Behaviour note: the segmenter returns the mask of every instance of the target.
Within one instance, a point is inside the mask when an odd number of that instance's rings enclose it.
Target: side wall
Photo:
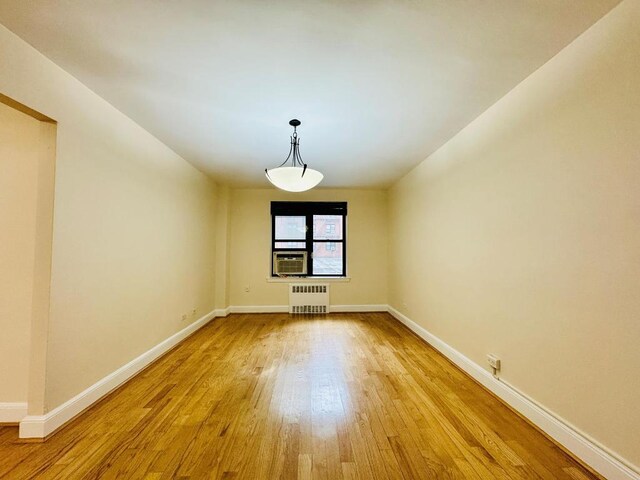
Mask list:
[[[502,378],[563,419],[631,463],[640,466],[640,347],[640,148],[640,1],[626,0],[396,184],[390,194],[390,305],[483,367],[488,353],[498,354],[503,360]]]
[[[288,305],[288,288],[286,284],[267,282],[271,264],[271,224],[270,201],[348,201],[347,230],[347,275],[352,279],[346,283],[333,283],[331,287],[331,305],[383,305],[387,303],[387,192],[375,190],[343,190],[317,189],[304,193],[292,194],[274,189],[237,189],[231,191],[229,248],[230,264],[229,303],[233,306]]]
[[[5,28],[0,25],[0,92],[58,121],[50,318],[46,367],[46,393],[44,411],[49,411],[205,314],[214,309],[215,227],[215,184],[147,132]]]

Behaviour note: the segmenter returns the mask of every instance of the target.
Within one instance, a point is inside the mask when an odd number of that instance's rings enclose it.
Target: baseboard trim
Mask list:
[[[616,455],[559,417],[537,403],[505,382],[495,378],[486,370],[394,308],[389,305],[388,310],[390,314],[439,351],[456,365],[522,415],[582,461],[609,480],[640,480],[640,469]]]
[[[371,304],[369,305],[330,305],[330,313],[342,313],[355,312],[353,313],[362,312],[388,312],[388,305],[379,305]]]
[[[28,406],[26,402],[22,403],[23,402],[5,403],[0,403],[0,424],[17,424],[21,421],[27,416]]]
[[[231,306],[226,309],[230,313],[287,313],[289,309],[288,305],[264,305],[262,306]],[[385,304],[383,305],[329,305],[330,313],[363,312],[387,312],[389,307]]]
[[[229,313],[284,313],[288,312],[288,305],[263,305],[261,306],[232,306],[228,307]]]
[[[224,315],[218,315],[219,310],[214,310],[168,338],[128,363],[116,370],[66,402],[44,415],[38,416],[26,416],[20,420],[19,433],[20,438],[44,438],[50,435],[109,393],[127,381],[186,338],[204,326],[215,317]]]
[[[225,307],[227,308],[217,309],[213,311],[214,317],[226,317],[229,315],[231,308],[232,307]]]

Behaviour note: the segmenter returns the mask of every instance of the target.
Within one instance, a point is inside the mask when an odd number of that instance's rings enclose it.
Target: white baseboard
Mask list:
[[[19,433],[20,438],[43,438],[52,433],[113,390],[125,382],[187,337],[204,326],[211,320],[217,316],[218,310],[214,310],[152,348],[133,360],[105,377],[71,399],[44,415],[38,416],[27,416],[20,420]]]
[[[227,309],[231,313],[284,313],[288,312],[288,305],[263,305],[261,306],[231,306]]]
[[[264,305],[262,306],[231,306],[226,309],[229,313],[287,313],[289,309],[288,305]],[[339,312],[388,312],[388,306],[386,305],[330,305],[330,313]]]
[[[228,316],[231,310],[231,307],[227,307],[225,308],[217,309],[213,311],[214,317],[224,317]]]
[[[23,420],[27,415],[27,411],[28,407],[27,403],[17,403],[0,403],[0,423],[14,423],[16,424]]]
[[[388,305],[330,305],[330,313],[338,312],[336,313],[359,312],[388,312]]]
[[[610,480],[640,480],[640,468],[628,462],[587,436],[565,421],[506,383],[496,378],[492,374],[404,315],[390,305],[388,309],[390,314],[439,351],[460,368],[554,439],[596,471]]]

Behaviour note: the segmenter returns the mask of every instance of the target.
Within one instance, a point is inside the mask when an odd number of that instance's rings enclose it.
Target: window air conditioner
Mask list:
[[[307,252],[293,251],[282,251],[273,253],[273,275],[307,275]]]

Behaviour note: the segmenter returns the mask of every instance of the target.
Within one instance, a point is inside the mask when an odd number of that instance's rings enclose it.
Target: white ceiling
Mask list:
[[[324,187],[364,187],[387,186],[407,172],[617,4],[620,0],[269,0],[93,0],[0,0],[0,22],[158,137],[194,165],[222,181],[238,186],[268,186],[262,170],[282,162],[289,150],[290,118],[300,118],[301,157],[312,167],[325,173]]]

